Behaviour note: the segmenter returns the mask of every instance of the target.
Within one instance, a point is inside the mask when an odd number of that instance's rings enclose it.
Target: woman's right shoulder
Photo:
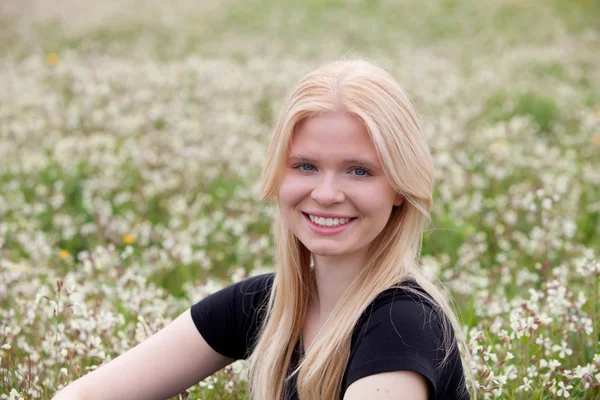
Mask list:
[[[230,283],[200,301],[212,301],[218,298],[220,303],[221,302],[231,301],[240,302],[249,298],[259,301],[270,294],[274,279],[274,273],[262,273],[262,274],[251,276]]]
[[[234,284],[238,287],[242,294],[246,295],[259,294],[263,292],[269,293],[272,287],[275,275],[272,271],[269,273],[265,273],[245,278],[241,280]]]
[[[266,273],[242,279],[233,285],[235,301],[245,317],[251,319],[251,325],[255,326],[260,325],[264,318],[267,304],[271,291],[274,279],[274,273]]]
[[[265,273],[244,278],[229,284],[216,292],[200,300],[193,308],[209,305],[211,309],[217,310],[222,307],[242,308],[247,315],[247,308],[253,309],[267,300],[270,294],[274,279],[274,273]]]
[[[191,307],[192,319],[198,330],[210,346],[216,351],[225,356],[235,359],[247,358],[251,346],[263,320],[274,277],[274,273],[266,273],[242,279],[202,299]]]

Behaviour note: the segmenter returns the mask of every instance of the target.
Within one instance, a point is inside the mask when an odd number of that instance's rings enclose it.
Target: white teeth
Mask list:
[[[342,225],[347,223],[352,219],[350,218],[329,218],[317,217],[309,214],[309,216],[310,220],[314,222],[316,224],[327,227]]]

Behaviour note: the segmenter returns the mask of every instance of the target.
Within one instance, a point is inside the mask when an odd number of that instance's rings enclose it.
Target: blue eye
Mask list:
[[[294,165],[293,168],[296,169],[303,171],[310,171],[314,170],[314,165],[307,163],[302,163],[300,164]],[[301,167],[307,166],[311,168],[309,169],[305,169]]]
[[[371,176],[372,174],[368,169],[361,167],[356,167],[355,166],[354,171],[362,171],[362,173],[356,173],[356,176],[364,177]]]
[[[316,168],[313,164],[307,163],[298,163],[300,164],[293,165],[292,168],[303,172],[311,172],[316,170]],[[355,176],[360,177],[368,177],[373,175],[369,169],[362,167],[354,167],[350,169],[355,171]]]

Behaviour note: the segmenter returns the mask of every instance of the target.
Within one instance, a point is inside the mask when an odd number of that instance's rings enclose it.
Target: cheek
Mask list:
[[[353,190],[352,193],[348,193],[348,195],[353,201],[357,208],[367,215],[380,214],[389,209],[391,212],[395,196],[395,192],[387,187],[383,187],[380,185],[364,185],[359,188],[361,190]]]
[[[299,202],[305,197],[308,190],[306,186],[302,180],[293,178],[288,176],[283,178],[280,186],[278,195],[280,204],[288,207],[293,206]]]

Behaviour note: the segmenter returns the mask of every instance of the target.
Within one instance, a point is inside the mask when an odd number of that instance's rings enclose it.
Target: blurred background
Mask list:
[[[419,109],[436,165],[436,189],[431,224],[425,232],[422,265],[425,274],[445,285],[455,300],[475,362],[474,371],[485,398],[600,398],[600,0],[465,0],[209,1],[147,1],[1,0],[0,5],[0,370],[0,398],[51,398],[55,391],[145,339],[200,299],[234,281],[273,269],[270,205],[259,201],[259,180],[267,144],[283,100],[298,79],[321,64],[340,58],[367,57],[390,71]],[[245,364],[240,361],[178,396],[184,398],[245,399]]]

